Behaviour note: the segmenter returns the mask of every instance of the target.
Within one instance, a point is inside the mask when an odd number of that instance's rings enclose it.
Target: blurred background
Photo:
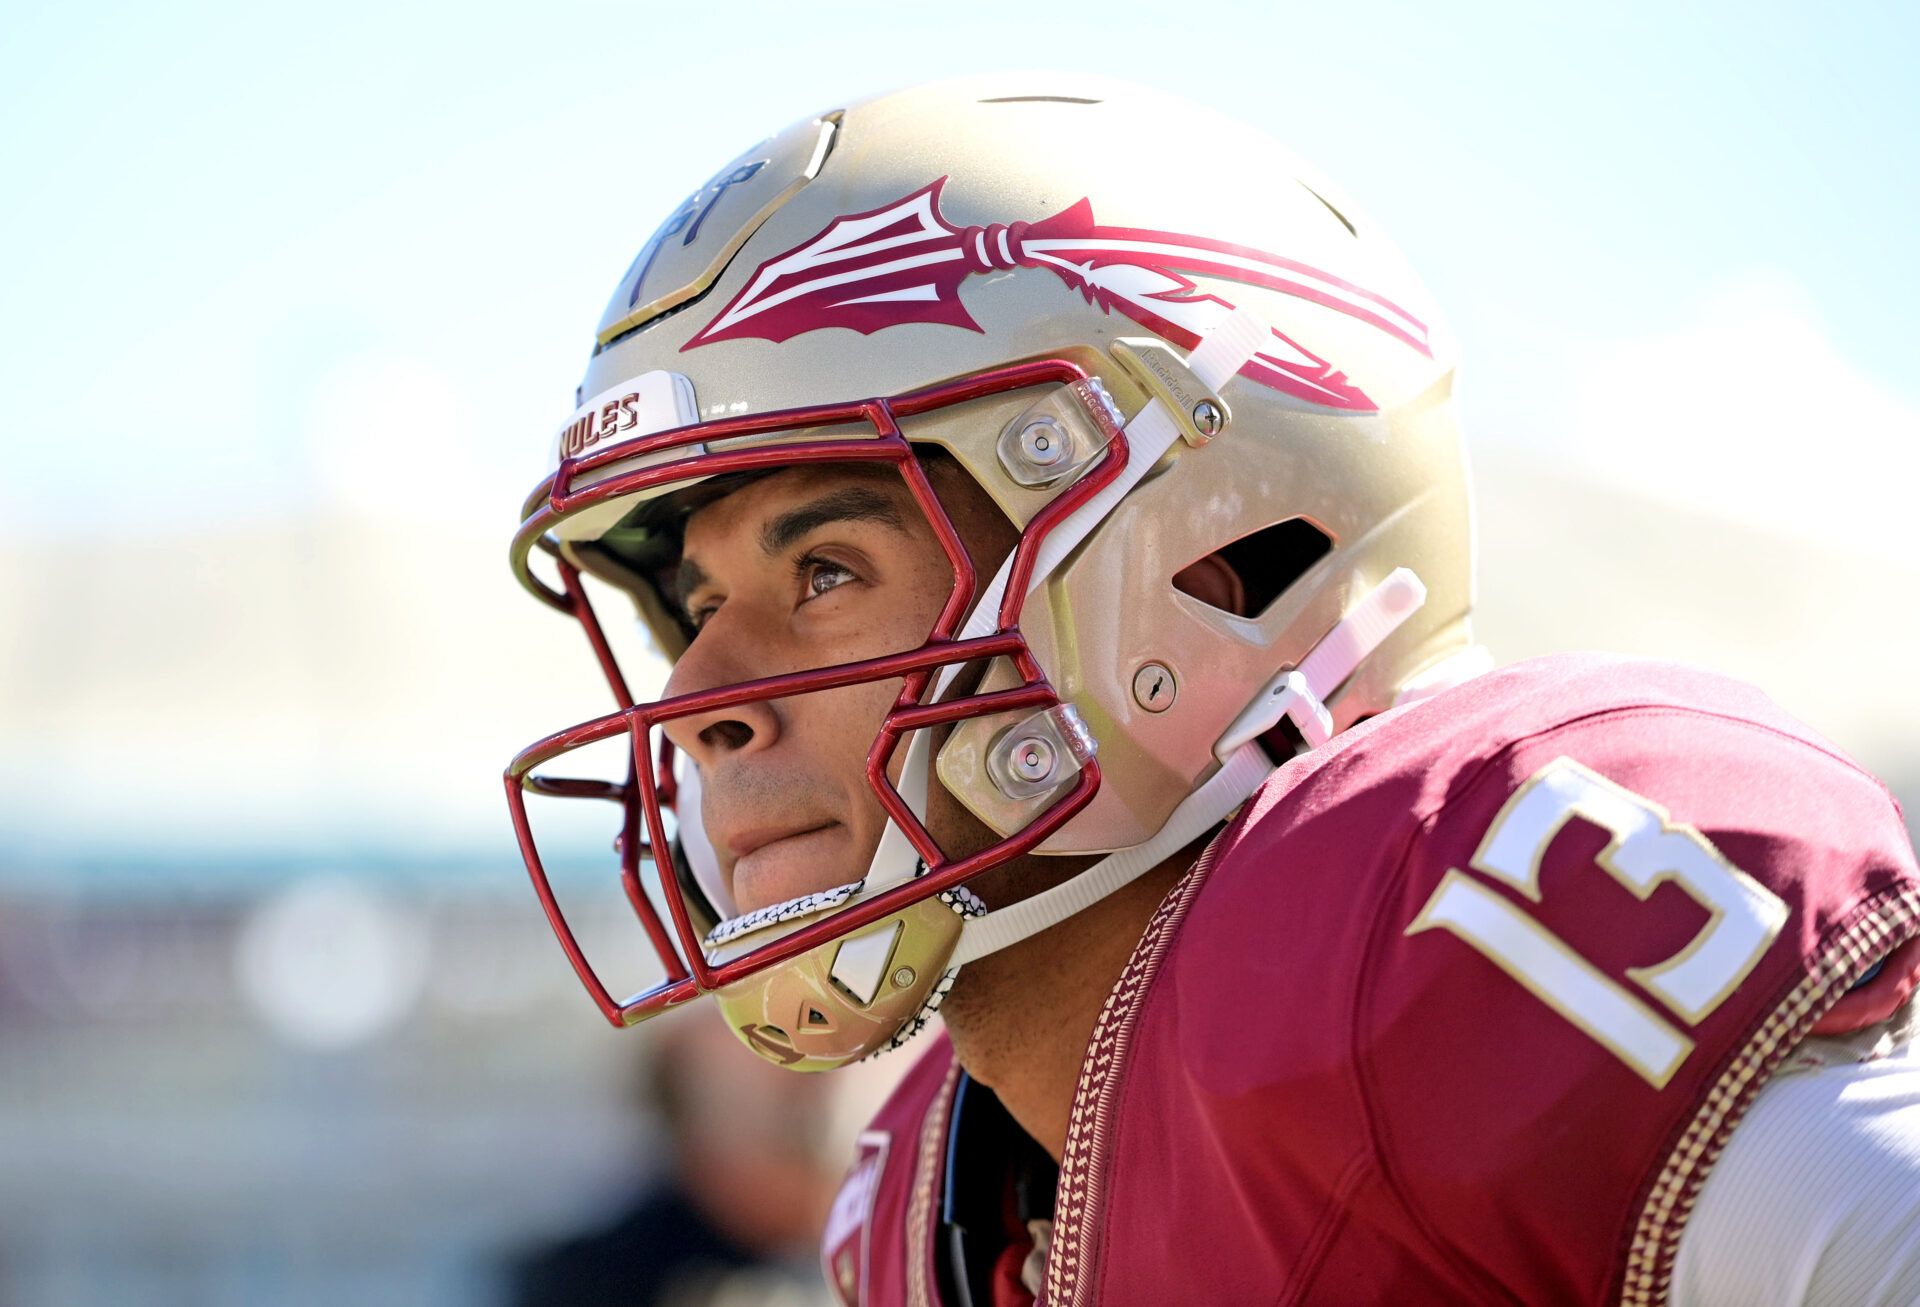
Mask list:
[[[583,1269],[663,1175],[709,1172],[728,1131],[688,1110],[662,1052],[698,1015],[617,1037],[581,994],[529,892],[501,802],[498,771],[523,743],[611,706],[582,639],[511,583],[505,545],[582,369],[604,298],[648,233],[723,160],[793,119],[867,91],[973,69],[1070,65],[1152,81],[1262,124],[1342,182],[1401,243],[1454,320],[1480,491],[1483,637],[1503,659],[1583,646],[1696,660],[1756,681],[1879,773],[1920,812],[1912,652],[1919,647],[1920,376],[1911,359],[1920,282],[1914,5],[1133,4],[1084,11],[1027,4],[375,5],[12,3],[0,56],[0,1206],[0,1304],[449,1304],[603,1300]],[[732,1280],[709,1300],[812,1302],[805,1233],[825,1184],[796,1153],[744,1241],[800,1248],[800,1269]],[[726,1120],[767,1122],[829,1155],[897,1066],[788,1108],[743,1086]]]

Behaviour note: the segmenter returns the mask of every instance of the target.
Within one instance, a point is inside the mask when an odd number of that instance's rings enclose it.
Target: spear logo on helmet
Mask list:
[[[1223,279],[1295,295],[1370,324],[1430,356],[1427,325],[1388,300],[1340,278],[1280,255],[1185,234],[1098,225],[1087,198],[1040,222],[955,227],[938,210],[943,177],[892,204],[861,214],[839,216],[808,241],[761,264],[744,288],[683,349],[741,337],[781,341],[818,329],[841,326],[866,334],[910,322],[942,324],[982,331],[959,298],[959,284],[976,274],[1022,268],[1047,268],[1105,312],[1118,312],[1188,350],[1236,306],[1195,286],[1192,274]],[[1366,412],[1377,406],[1341,372],[1276,329],[1271,346],[1249,360],[1241,373],[1276,390],[1329,407]]]

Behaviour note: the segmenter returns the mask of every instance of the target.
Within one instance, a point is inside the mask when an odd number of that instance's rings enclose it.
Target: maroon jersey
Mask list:
[[[1880,784],[1749,687],[1682,667],[1594,656],[1563,656],[1522,663],[1360,726],[1280,770],[1156,913],[1098,1021],[1073,1106],[1042,1299],[1046,1304],[1217,1303],[1660,1303],[1686,1214],[1719,1149],[1770,1072],[1843,994],[1920,927],[1920,874],[1895,804]],[[892,1141],[861,1236],[872,1246],[864,1303],[937,1303],[939,1186],[955,1073],[944,1045],[919,1065],[877,1123]],[[1909,948],[1871,984],[1899,993],[1920,954]]]
[[[858,1141],[856,1158],[829,1213],[823,1237],[822,1264],[828,1283],[848,1307],[881,1307],[884,1303],[931,1307],[944,1301],[936,1289],[935,1232],[939,1217],[936,1195],[944,1180],[946,1132],[959,1074],[947,1036],[942,1031],[917,1064],[909,1071]]]

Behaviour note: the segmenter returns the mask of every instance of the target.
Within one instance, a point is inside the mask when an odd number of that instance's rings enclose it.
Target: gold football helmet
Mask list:
[[[1160,93],[1077,76],[1021,74],[955,80],[884,95],[804,119],[721,168],[654,231],[613,294],[582,386],[512,548],[515,574],[540,599],[581,621],[611,681],[619,710],[536,743],[509,766],[506,789],[534,885],[574,966],[605,1015],[627,1025],[703,992],[717,992],[734,1029],[761,1054],[802,1069],[834,1066],[897,1042],[918,1027],[963,962],[1045,929],[1216,826],[1291,752],[1471,673],[1472,542],[1464,459],[1452,391],[1455,346],[1421,286],[1372,221],[1280,146],[1248,127]],[[884,462],[903,478],[955,568],[954,590],[924,644],[892,655],[636,704],[581,583],[588,573],[629,595],[662,653],[677,658],[693,635],[662,588],[686,505],[751,475],[813,462]],[[661,727],[688,714],[884,679],[904,686],[876,735],[866,774],[891,821],[870,866],[849,868],[844,884],[746,915],[735,914],[700,827],[697,771],[676,760]],[[666,971],[661,984],[627,999],[608,993],[557,904],[526,816],[531,796],[611,798],[623,813],[620,853],[626,892]],[[998,576],[978,577],[920,459],[937,448],[975,480],[1021,536]],[[1026,853],[1106,856],[1055,889],[993,911],[966,887],[983,871]],[[999,838],[985,851],[949,859],[923,825],[930,785],[942,785]],[[631,746],[626,783],[573,780],[539,771],[583,744],[623,737]],[[1175,583],[1188,566],[1218,554],[1246,583],[1238,612],[1211,605]]]

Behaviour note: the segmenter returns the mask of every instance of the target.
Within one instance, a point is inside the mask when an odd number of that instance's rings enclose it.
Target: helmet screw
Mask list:
[[[1204,436],[1211,437],[1219,434],[1225,424],[1225,415],[1220,407],[1210,400],[1202,400],[1193,407],[1191,415],[1196,428]]]
[[[1020,443],[1023,457],[1035,467],[1051,467],[1064,459],[1069,451],[1064,433],[1054,421],[1044,418],[1028,424],[1021,432]]]
[[[1038,737],[1029,737],[1019,741],[1012,749],[1011,760],[1012,769],[1020,779],[1029,783],[1045,782],[1055,771],[1055,755],[1052,746],[1045,740]]]
[[[1137,704],[1147,712],[1157,714],[1165,711],[1172,706],[1177,695],[1177,683],[1169,668],[1158,662],[1147,662],[1136,671],[1132,684],[1133,694]]]
[[[913,967],[903,966],[895,970],[892,976],[892,982],[896,988],[905,988],[913,984],[917,976]]]

